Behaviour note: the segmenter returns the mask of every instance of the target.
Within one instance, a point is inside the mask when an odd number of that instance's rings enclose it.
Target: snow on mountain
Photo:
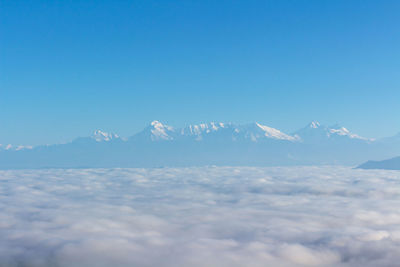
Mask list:
[[[232,126],[232,124],[228,124],[211,122],[209,123],[203,123],[196,125],[190,125],[181,129],[180,132],[181,135],[187,135],[185,136],[196,135],[206,134],[208,133],[217,131],[222,128],[227,128],[231,126]]]
[[[31,149],[34,147],[30,146],[21,146],[23,145],[15,146],[10,144],[6,145],[4,145],[0,144],[0,150],[14,151],[18,151],[26,149]]]
[[[173,140],[174,138],[175,131],[173,127],[166,125],[165,125],[160,122],[156,120],[152,122],[151,122],[150,126],[151,138],[153,141],[162,140]]]
[[[125,167],[189,166],[206,165],[252,165],[268,166],[312,164],[346,164],[355,165],[368,160],[390,158],[398,155],[400,144],[398,136],[382,141],[373,142],[369,139],[353,133],[347,129],[338,125],[327,127],[315,121],[291,135],[274,128],[259,123],[239,124],[215,122],[197,124],[181,128],[174,128],[159,121],[153,121],[140,132],[126,140],[115,134],[104,132],[100,130],[95,131],[92,136],[78,138],[69,143],[36,147],[30,151],[26,150],[30,147],[6,145],[0,146],[0,168],[26,168]]]
[[[175,129],[172,127],[164,124],[159,121],[155,120],[154,120],[143,130],[140,132],[134,135],[129,139],[132,141],[146,142],[159,141],[171,141],[175,139],[176,133]]]
[[[91,137],[93,139],[98,142],[106,142],[110,141],[114,139],[118,139],[120,138],[117,134],[109,133],[104,132],[100,130],[96,130]]]
[[[328,127],[321,125],[318,121],[313,121],[303,128],[294,133],[294,136],[298,136],[301,141],[306,142],[321,142],[329,140],[339,140],[337,139],[343,140],[344,138],[365,141],[370,142],[375,140],[373,139],[362,137],[349,131],[347,128],[336,125]]]
[[[365,138],[351,132],[347,129],[337,125],[329,127],[324,126],[316,121],[311,122],[305,127],[290,135],[279,130],[259,123],[239,124],[216,122],[203,123],[175,129],[174,127],[161,123],[160,121],[154,120],[142,131],[132,136],[129,140],[137,142],[179,141],[177,140],[209,141],[213,142],[226,141],[240,142],[243,141],[257,142],[265,140],[285,141],[318,144],[326,143],[328,141],[340,141],[351,140],[369,142],[375,141],[373,139]],[[108,133],[97,129],[90,137],[77,138],[73,143],[84,143],[89,141],[102,142],[108,142],[117,140],[122,141],[127,140],[113,133]],[[15,151],[33,148],[29,146],[0,145],[0,150],[6,150]],[[400,139],[399,134],[395,137],[384,139],[387,143],[392,143],[396,140]]]
[[[26,146],[18,145],[20,146],[15,146],[14,148],[16,151],[28,149],[28,150],[33,149],[33,146]]]
[[[93,145],[97,143],[105,143],[117,141],[126,141],[118,135],[117,134],[104,132],[101,130],[95,130],[92,135],[85,137],[79,137],[73,140],[71,143],[79,146],[80,145]]]
[[[315,129],[320,127],[321,126],[319,122],[315,121],[313,121],[307,126],[310,128],[314,128]]]
[[[212,122],[208,123],[203,123],[196,125],[190,125],[186,127],[182,128],[177,131],[178,135],[182,137],[191,137],[195,139],[197,141],[201,141],[206,136],[212,135],[217,133],[218,132],[221,134],[222,131],[224,131],[227,139],[232,139],[232,134],[234,130],[234,128],[233,124],[229,123],[225,124],[226,123],[219,123]]]
[[[232,123],[220,123],[212,122],[210,123],[204,123],[197,125],[191,125],[182,129],[178,131],[180,135],[188,137],[188,136],[193,137],[198,141],[204,140],[204,138],[211,138],[217,136],[226,140],[236,141],[241,140],[249,140],[255,142],[264,139],[284,140],[291,141],[295,141],[296,138],[288,135],[278,130],[258,123],[254,123],[243,125],[236,125]]]
[[[231,123],[214,122],[197,124],[177,129],[157,121],[154,121],[141,132],[133,136],[131,140],[163,141],[181,140],[180,139],[200,141],[206,140],[223,140],[230,141],[249,140],[255,142],[264,139],[295,141],[298,139],[297,138],[286,134],[276,129],[257,123],[242,125],[238,125]]]
[[[274,128],[269,127],[264,125],[258,124],[260,123],[255,123],[256,128],[256,132],[259,133],[264,137],[280,140],[296,141],[296,137],[291,136],[284,133]],[[254,137],[256,138],[251,140],[257,140],[257,136],[252,136],[253,139]]]
[[[336,129],[334,128],[328,128],[328,131],[330,135],[333,135],[346,136],[353,139],[358,139],[368,141],[373,141],[373,139],[371,139],[359,136],[359,135],[352,133],[347,129],[343,127],[341,127]]]

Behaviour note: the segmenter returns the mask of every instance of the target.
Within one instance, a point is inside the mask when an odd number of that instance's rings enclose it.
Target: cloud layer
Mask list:
[[[400,172],[390,171],[356,170],[343,167],[304,167],[270,168],[232,167],[206,167],[202,168],[112,169],[0,171],[0,266],[114,266],[280,266],[397,266],[400,259]]]

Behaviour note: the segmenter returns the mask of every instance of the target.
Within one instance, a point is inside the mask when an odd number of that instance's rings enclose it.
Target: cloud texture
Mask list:
[[[358,170],[342,167],[302,167],[268,168],[234,167],[205,167],[201,168],[40,170],[28,171],[0,171],[0,266],[54,266],[58,267],[77,266],[194,266],[359,266],[397,266],[400,259],[400,172],[391,171]]]

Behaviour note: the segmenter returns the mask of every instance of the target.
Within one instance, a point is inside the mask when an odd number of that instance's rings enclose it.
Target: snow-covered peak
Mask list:
[[[351,132],[347,129],[337,125],[329,127],[323,126],[318,121],[313,121],[300,130],[290,135],[283,132],[277,129],[261,124],[257,122],[248,124],[240,125],[229,123],[216,122],[202,123],[188,126],[183,128],[175,129],[158,121],[152,121],[146,129],[132,137],[132,140],[163,141],[180,140],[213,141],[219,142],[223,140],[229,141],[229,140],[237,142],[246,140],[254,142],[265,140],[281,140],[294,142],[317,143],[322,143],[329,140],[336,141],[345,140],[345,138],[367,141],[373,141],[373,139],[365,138]]]
[[[308,127],[311,128],[316,129],[320,127],[322,125],[317,121],[311,121],[313,122],[309,123]]]
[[[300,130],[295,133],[302,141],[315,143],[316,142],[318,143],[328,139],[333,140],[346,138],[355,139],[366,141],[373,141],[374,139],[365,138],[351,132],[346,128],[338,125],[338,124],[328,127],[324,126],[317,122],[313,121],[307,125],[307,126]]]
[[[331,128],[327,128],[328,131],[331,135],[346,136],[353,139],[358,139],[368,141],[374,141],[374,139],[370,139],[368,138],[362,137],[356,134],[350,132],[347,128],[343,127],[337,127],[333,128],[333,127]]]
[[[150,125],[156,128],[159,128],[164,126],[160,121],[156,120],[155,120],[151,122]]]
[[[285,140],[293,141],[296,140],[296,137],[291,136],[284,133],[274,128],[269,127],[264,125],[262,125],[256,122],[255,124],[258,128],[262,130],[265,137],[274,139]]]
[[[269,139],[284,140],[295,141],[297,138],[286,134],[278,130],[258,123],[254,123],[243,125],[238,125],[231,123],[213,122],[208,123],[203,123],[196,125],[191,125],[187,127],[183,128],[179,131],[180,136],[185,136],[194,137],[198,141],[204,140],[204,138],[211,139],[209,138],[214,138],[237,141],[240,140],[249,140],[255,142],[264,139]]]
[[[175,134],[176,136],[175,131],[173,127],[164,124],[157,120],[154,120],[142,131],[134,135],[129,140],[142,142],[157,141],[167,141],[174,140]]]
[[[100,130],[96,130],[91,137],[96,141],[99,142],[105,142],[112,141],[110,140],[121,138],[116,134],[104,132]]]
[[[232,130],[234,126],[230,123],[215,122],[211,122],[209,123],[202,123],[195,125],[190,125],[186,127],[182,128],[178,131],[180,136],[185,137],[189,137],[193,138],[198,141],[202,141],[204,137],[214,135],[212,136],[218,135],[220,139],[222,135],[224,138],[228,139],[232,139]]]
[[[173,140],[173,135],[174,131],[173,127],[166,125],[165,125],[160,122],[156,120],[153,120],[150,125],[151,139],[152,141],[161,140]]]
[[[231,126],[231,124],[227,124],[219,122],[220,123],[213,122],[209,122],[211,123],[203,123],[196,125],[190,125],[186,127],[181,129],[180,133],[183,135],[197,135],[206,134],[211,132],[215,132],[223,128],[228,128],[226,127]]]
[[[329,132],[333,134],[337,134],[343,136],[347,135],[351,135],[350,131],[347,129],[343,127],[341,127],[337,129],[332,128],[328,128]]]

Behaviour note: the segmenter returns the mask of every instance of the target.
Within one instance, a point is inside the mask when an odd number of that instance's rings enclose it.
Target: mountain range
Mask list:
[[[124,138],[112,133],[107,133],[97,129],[92,136],[77,138],[70,143],[32,147],[13,146],[9,145],[0,146],[0,169],[39,168],[141,167],[184,166],[217,165],[242,165],[259,166],[333,164],[356,165],[368,160],[390,158],[400,154],[400,135],[376,140],[371,138],[362,137],[338,125],[328,127],[314,121],[294,133],[288,134],[274,128],[259,123],[239,124],[210,122],[179,128],[175,128],[157,121],[153,121],[142,131],[128,138]]]

